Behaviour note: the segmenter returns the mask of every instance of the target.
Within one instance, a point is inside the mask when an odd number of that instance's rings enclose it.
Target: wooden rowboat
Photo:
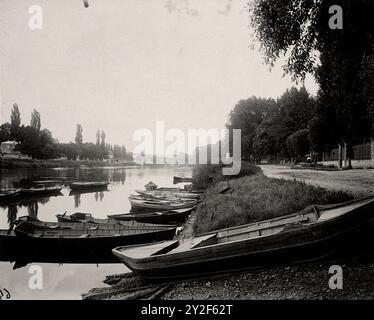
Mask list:
[[[21,195],[26,196],[30,196],[55,194],[60,193],[60,191],[65,187],[62,185],[57,185],[59,186],[47,187],[40,187],[22,188],[21,191]]]
[[[95,218],[91,215],[93,214],[87,213],[77,212],[67,216],[66,211],[65,213],[56,215],[58,222],[71,222],[75,223],[79,222],[98,223],[107,223],[112,222],[108,219],[101,219]]]
[[[184,222],[192,211],[197,207],[195,206],[190,208],[173,210],[161,212],[138,213],[130,214],[108,215],[108,219],[109,218],[120,221],[129,221],[134,220],[140,222],[149,223],[176,224],[180,224]]]
[[[168,228],[170,228],[170,225],[158,224],[152,224],[134,221],[135,220],[119,221],[111,219],[95,219],[103,221],[100,223],[95,223],[92,221],[81,220],[77,221],[63,222],[51,222],[41,221],[36,218],[33,218],[29,216],[22,216],[17,219],[16,224],[17,225],[22,222],[27,222],[31,223],[36,227],[42,229],[62,230],[66,229],[89,230],[123,230],[127,229],[152,230],[158,230]]]
[[[12,188],[10,189],[1,189],[0,192],[0,203],[15,199],[16,198],[20,195],[21,191],[21,189]]]
[[[71,191],[72,190],[89,190],[93,189],[97,190],[102,189],[106,189],[109,184],[109,182],[74,182],[70,184]]]
[[[135,190],[137,193],[145,197],[153,198],[168,199],[174,199],[172,198],[179,199],[198,199],[200,198],[200,194],[192,193],[181,191],[163,191],[155,190],[151,191]]]
[[[191,208],[196,205],[196,201],[180,202],[165,201],[153,200],[145,200],[129,198],[130,204],[131,202],[131,207],[133,211],[167,211],[186,208]]]
[[[159,227],[150,226],[144,227],[137,226],[120,229],[69,229],[50,229],[40,228],[29,222],[22,222],[15,227],[14,231],[17,237],[22,239],[22,243],[26,244],[34,251],[35,255],[40,255],[41,251],[45,255],[55,255],[76,256],[80,254],[100,257],[109,255],[114,247],[119,246],[141,244],[149,243],[154,241],[167,240],[174,238],[176,231],[176,227],[167,226]]]
[[[173,184],[175,184],[183,182],[191,182],[193,181],[192,177],[182,177],[174,176],[173,179]]]
[[[236,227],[224,229],[202,234],[193,239],[162,242],[133,249],[120,247],[113,250],[114,255],[129,268],[143,278],[155,280],[169,280],[175,278],[195,277],[210,274],[262,267],[277,264],[307,261],[324,257],[341,248],[370,223],[374,216],[374,197],[330,206],[314,206],[293,214]]]

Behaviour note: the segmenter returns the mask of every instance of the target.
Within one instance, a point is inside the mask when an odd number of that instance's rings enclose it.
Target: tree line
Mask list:
[[[261,98],[253,96],[245,100],[240,100],[230,113],[227,125],[227,129],[241,129],[241,149],[242,157],[249,161],[259,161],[264,158],[268,157],[274,159],[294,159],[299,158],[310,152],[311,140],[313,136],[310,132],[310,127],[309,122],[315,112],[317,103],[316,98],[311,96],[303,86],[299,89],[293,87],[287,90],[278,100]]]
[[[41,129],[41,118],[40,113],[36,110],[32,111],[30,125],[21,124],[21,116],[18,105],[14,102],[9,121],[0,125],[0,143],[6,141],[15,141],[19,143],[16,147],[16,150],[35,159],[53,159],[61,157],[65,157],[70,160],[82,159],[95,160],[104,160],[111,154],[115,160],[132,161],[132,153],[126,151],[125,146],[113,145],[106,142],[106,133],[102,130],[98,130],[96,136],[96,143],[86,142],[83,141],[83,128],[81,124],[77,124],[75,138],[75,142],[63,143],[59,143],[48,129]]]
[[[290,158],[309,152],[320,153],[339,146],[339,167],[342,165],[342,146],[346,144],[349,167],[353,156],[353,145],[374,135],[373,125],[374,97],[374,1],[370,0],[253,0],[249,5],[250,23],[254,37],[259,43],[265,62],[272,67],[281,56],[287,57],[283,68],[286,73],[292,75],[293,81],[303,81],[307,73],[313,75],[320,88],[316,97],[310,97],[304,88],[287,90],[277,101],[253,97],[239,102],[230,114],[227,128],[242,128],[242,153],[246,159],[257,159],[266,155]],[[334,6],[342,7],[343,16],[332,17],[330,8]],[[341,28],[331,28],[331,19],[340,19]]]

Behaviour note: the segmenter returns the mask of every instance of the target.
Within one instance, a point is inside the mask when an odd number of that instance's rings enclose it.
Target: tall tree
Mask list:
[[[14,103],[13,106],[11,113],[11,135],[13,139],[18,139],[19,137],[21,121],[21,118],[19,110],[17,103]]]
[[[76,134],[75,141],[78,145],[81,145],[83,142],[83,129],[81,124],[77,124],[76,130]]]
[[[368,87],[362,80],[362,76],[370,82],[374,81],[373,74],[367,76],[368,64],[374,53],[373,41],[374,37],[374,0],[254,0],[250,8],[251,18],[251,24],[254,29],[254,35],[260,41],[266,62],[272,66],[279,57],[283,55],[287,56],[286,63],[284,67],[285,72],[290,73],[294,80],[304,79],[307,73],[313,74],[320,85],[319,102],[322,106],[318,111],[328,113],[327,124],[336,133],[327,137],[331,139],[330,143],[340,143],[344,142],[351,144],[355,137],[367,133],[369,125],[368,112],[368,102],[372,100],[373,93],[363,90]],[[330,21],[334,18],[330,9],[338,5],[344,12],[343,29],[332,27]],[[319,129],[318,116],[314,121],[314,127]]]
[[[102,129],[101,134],[101,144],[102,148],[105,148],[106,143],[105,145],[105,143],[106,135],[104,131]]]
[[[36,129],[38,133],[39,131],[40,133],[41,126],[41,122],[40,113],[36,110],[34,109],[31,115],[31,117],[30,126]]]
[[[96,145],[99,146],[100,144],[100,130],[98,130],[96,134]]]

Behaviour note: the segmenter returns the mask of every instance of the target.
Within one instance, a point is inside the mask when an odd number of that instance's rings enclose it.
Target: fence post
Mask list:
[[[339,169],[342,169],[342,143],[339,143],[338,146],[338,165]]]
[[[374,137],[371,137],[370,140],[371,147],[370,152],[371,158],[371,162],[374,162]]]
[[[343,151],[344,167],[347,167],[348,166],[347,151],[347,143],[344,143]]]

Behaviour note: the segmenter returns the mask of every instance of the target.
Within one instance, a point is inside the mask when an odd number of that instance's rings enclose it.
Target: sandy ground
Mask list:
[[[299,169],[295,170],[285,166],[267,165],[262,165],[261,168],[266,176],[274,178],[295,179],[302,181],[309,184],[320,186],[324,188],[347,191],[351,192],[357,195],[370,193],[374,192],[374,169],[361,169],[338,171],[327,171],[317,170]]]

